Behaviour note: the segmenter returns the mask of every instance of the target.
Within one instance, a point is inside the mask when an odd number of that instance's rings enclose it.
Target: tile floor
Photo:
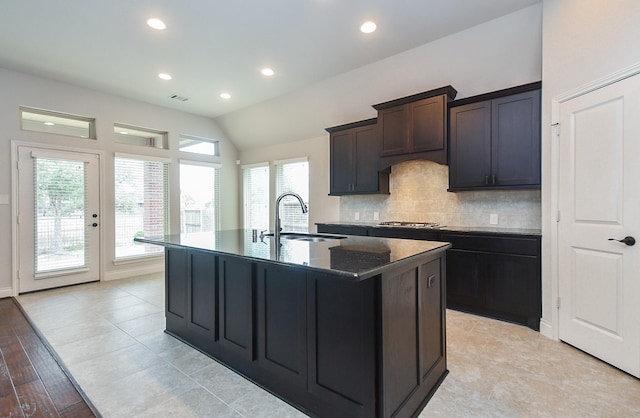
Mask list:
[[[20,296],[18,300],[104,417],[305,417],[300,412],[197,351],[164,334],[164,282],[160,275],[70,287]],[[448,365],[450,373],[419,417],[640,417],[640,381],[565,344],[552,341],[527,328],[453,311],[447,311]]]

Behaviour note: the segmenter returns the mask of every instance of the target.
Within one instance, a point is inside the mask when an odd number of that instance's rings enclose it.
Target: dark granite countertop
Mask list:
[[[280,251],[276,252],[276,247],[273,237],[256,237],[251,230],[225,230],[215,233],[195,233],[154,237],[135,238],[136,242],[179,248],[196,249],[216,253],[243,257],[257,261],[264,261],[316,270],[321,270],[351,280],[363,280],[379,274],[390,268],[413,262],[419,257],[446,250],[451,244],[435,241],[424,241],[388,238],[332,235],[337,239],[315,242],[281,239]]]
[[[451,226],[447,225],[432,229],[428,228],[418,228],[406,226],[380,226],[376,223],[364,222],[342,221],[336,221],[334,222],[318,222],[315,224],[346,226],[352,226],[372,228],[382,228],[387,229],[391,228],[400,229],[425,230],[427,231],[431,230],[444,232],[477,233],[502,234],[541,236],[541,230],[539,229],[512,228],[490,227],[477,227]]]

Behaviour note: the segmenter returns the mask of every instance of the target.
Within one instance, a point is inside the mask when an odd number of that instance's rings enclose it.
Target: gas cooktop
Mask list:
[[[433,229],[443,227],[439,223],[431,222],[419,222],[397,221],[384,221],[386,222],[381,222],[376,226],[385,227],[399,227],[418,228],[422,228]]]

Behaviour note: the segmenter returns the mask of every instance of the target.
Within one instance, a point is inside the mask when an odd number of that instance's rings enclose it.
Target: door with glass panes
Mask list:
[[[18,246],[18,288],[21,293],[99,280],[100,229],[99,190],[100,159],[98,154],[61,151],[20,145],[17,150],[18,160],[17,226]]]

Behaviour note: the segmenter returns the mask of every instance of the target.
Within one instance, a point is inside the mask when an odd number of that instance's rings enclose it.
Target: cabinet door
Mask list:
[[[409,104],[411,118],[409,140],[412,146],[412,152],[420,152],[440,150],[444,149],[445,145],[445,130],[444,126],[445,116],[445,109],[444,96],[436,96]]]
[[[263,378],[268,378],[274,386],[281,386],[285,393],[294,392],[298,389],[306,387],[307,371],[306,296],[306,273],[302,270],[269,264],[258,264],[258,294],[257,298],[258,338],[258,361],[263,374]]]
[[[540,185],[540,91],[536,90],[492,100],[492,175],[495,180],[493,184],[497,186],[513,186]]]
[[[337,194],[349,192],[354,181],[353,151],[352,140],[352,130],[347,130],[343,131],[335,132],[330,135],[330,194]]]
[[[483,187],[490,182],[491,160],[491,101],[485,101],[451,108],[450,113],[450,189]]]
[[[378,111],[378,127],[381,143],[381,156],[388,156],[402,154],[409,152],[407,132],[407,120],[406,107],[403,105]]]
[[[213,254],[204,252],[190,252],[190,255],[189,320],[187,327],[190,332],[199,334],[211,343],[217,340],[216,326],[217,292],[217,287],[215,270],[216,264],[216,258]]]
[[[254,314],[255,283],[253,271],[253,264],[244,259],[229,257],[219,257],[219,326],[220,358],[226,363],[232,365],[237,371],[247,372],[250,362],[254,361],[254,337],[255,333]]]
[[[355,175],[353,191],[358,192],[376,192],[380,190],[378,168],[378,163],[379,151],[377,137],[377,129],[376,125],[363,127],[354,129],[353,134],[353,142],[355,171]]]
[[[490,254],[490,264],[491,268],[487,279],[486,304],[489,309],[504,313],[506,319],[521,323],[526,323],[530,328],[539,329],[539,322],[541,315],[541,297],[540,262],[537,257],[531,256],[500,254]]]
[[[485,281],[488,274],[488,261],[487,254],[468,251],[451,249],[446,252],[447,283],[446,287],[447,301],[447,306],[452,308],[465,310],[477,308],[483,310],[486,306],[486,290]]]

